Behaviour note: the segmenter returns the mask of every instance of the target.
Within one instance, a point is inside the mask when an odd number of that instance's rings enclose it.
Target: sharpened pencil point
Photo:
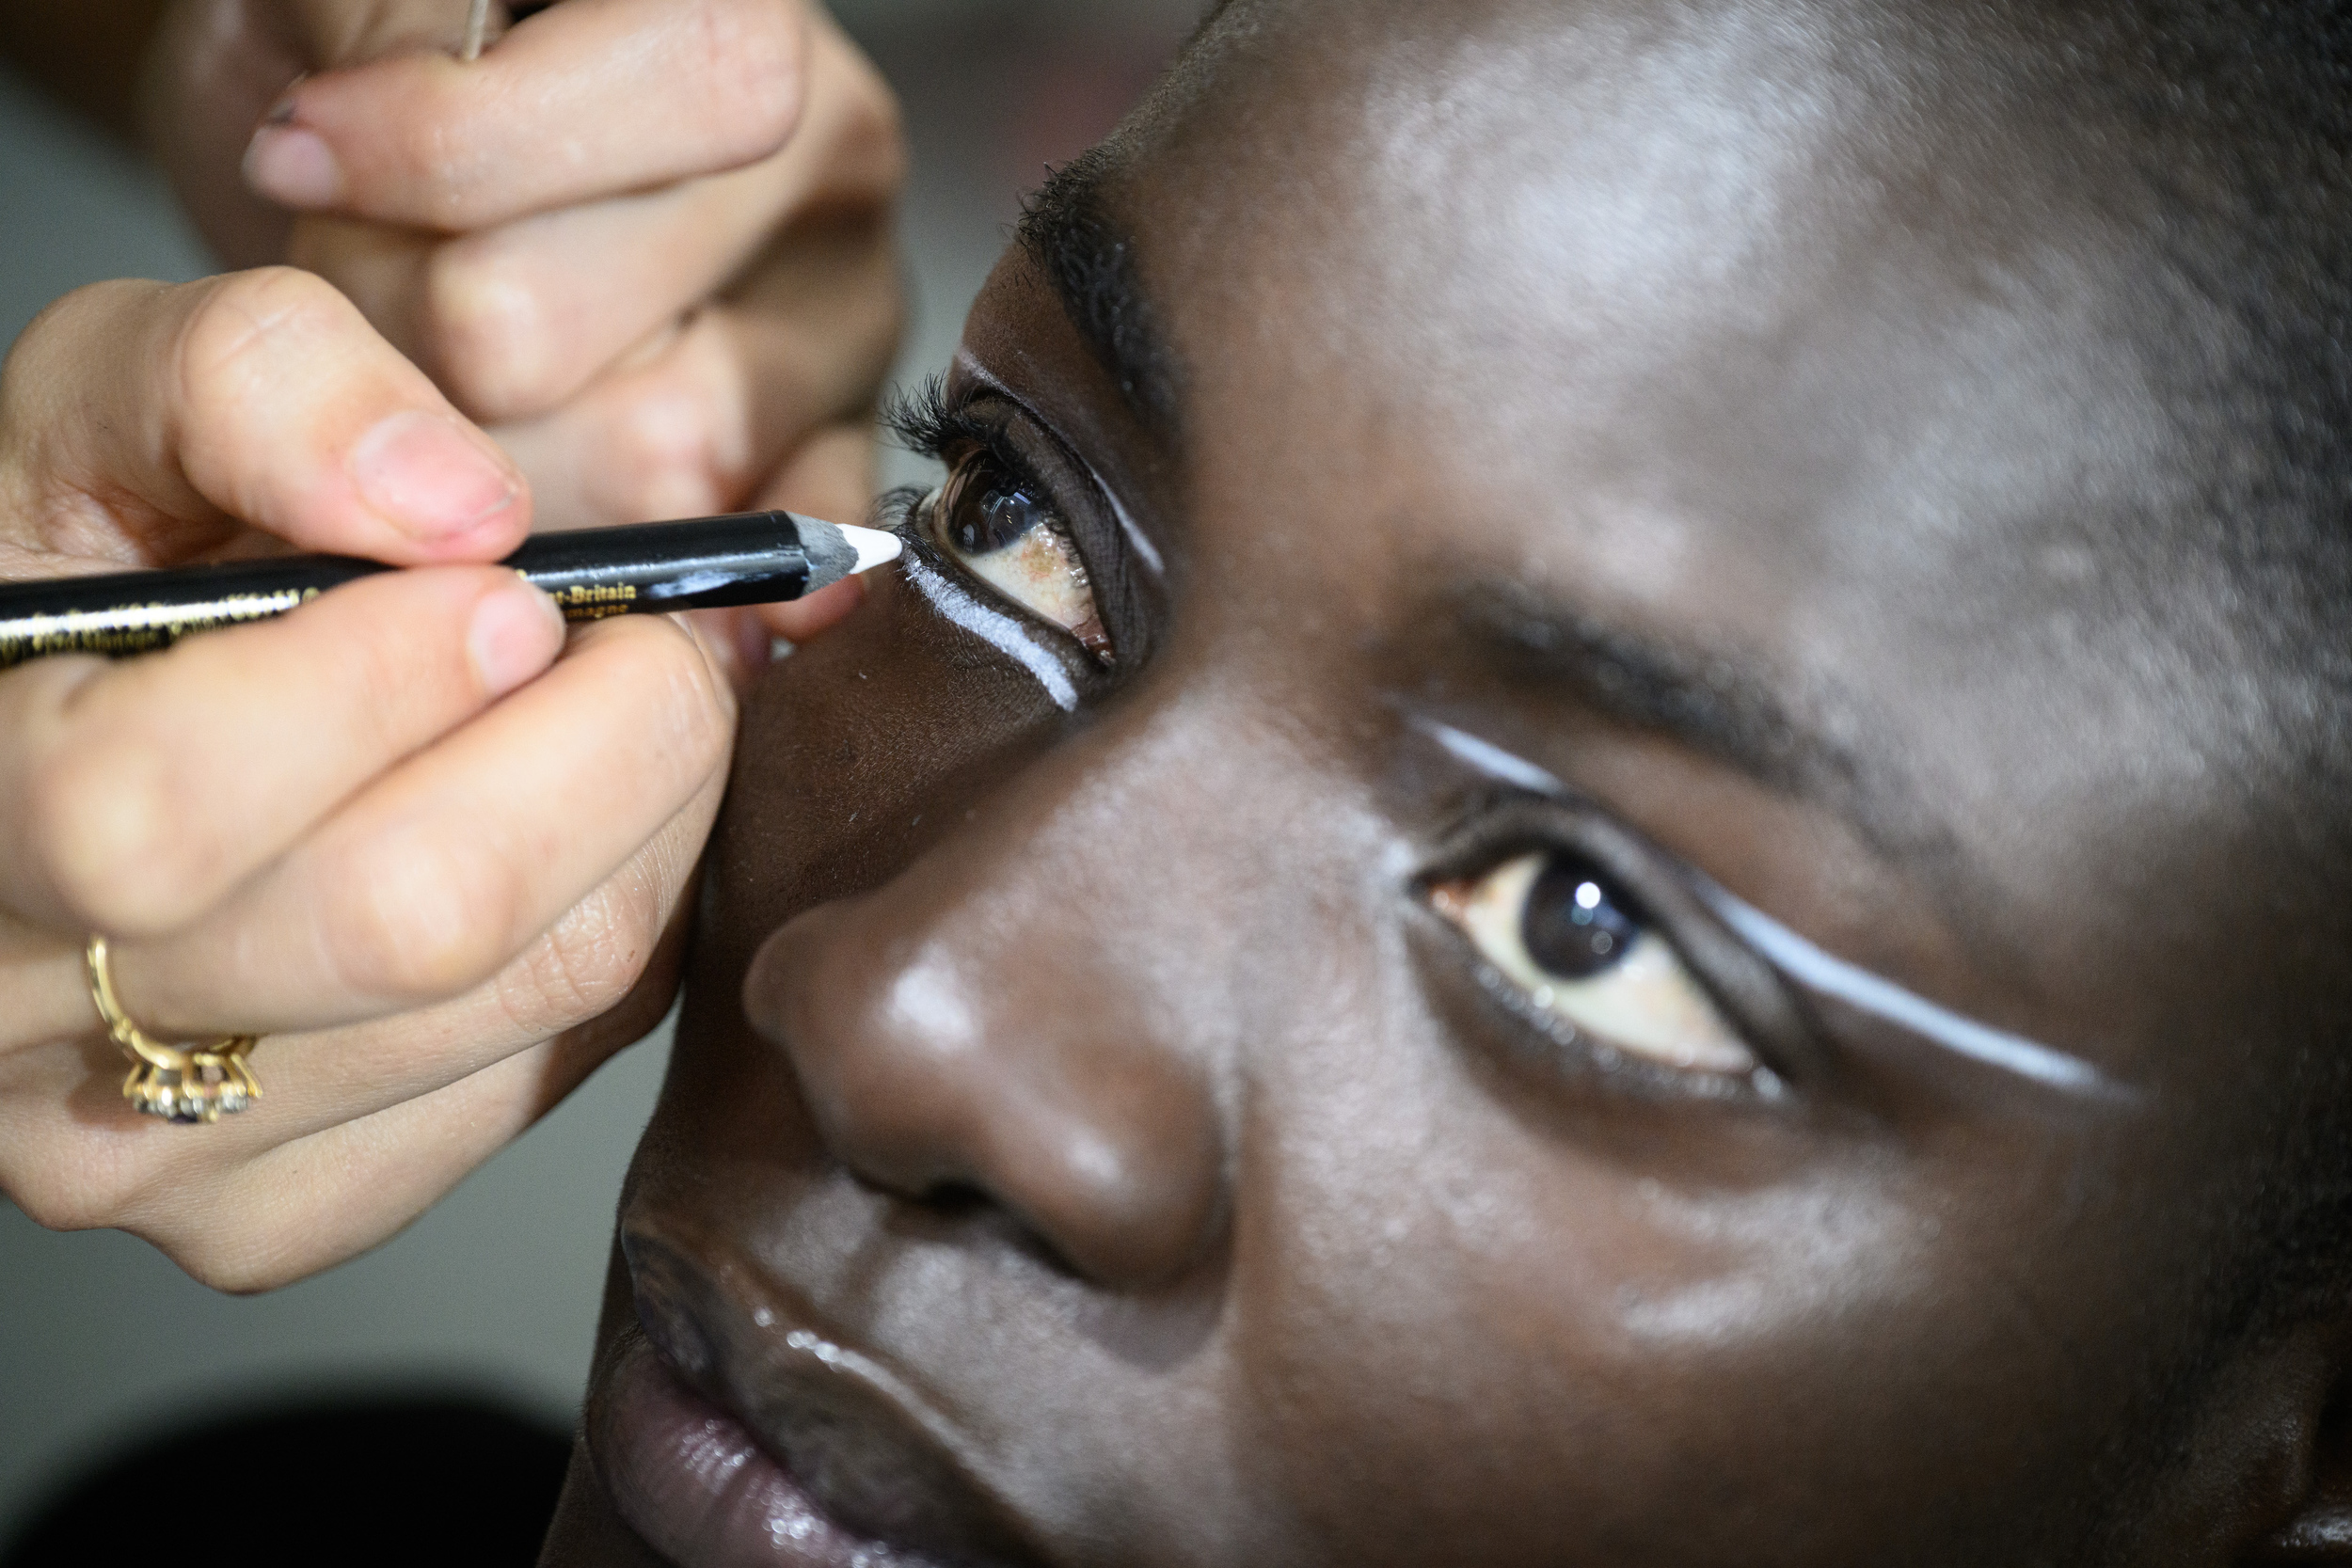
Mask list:
[[[852,572],[861,573],[898,559],[902,549],[902,541],[895,533],[851,525],[840,525],[840,532],[857,552],[857,562]]]

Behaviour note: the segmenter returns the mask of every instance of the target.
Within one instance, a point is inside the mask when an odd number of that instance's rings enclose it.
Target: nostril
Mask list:
[[[1043,1231],[1022,1215],[1012,1212],[983,1188],[967,1180],[940,1181],[923,1194],[919,1201],[930,1219],[945,1228],[951,1228],[962,1236],[992,1235],[999,1245],[1028,1258],[1053,1273],[1076,1279],[1085,1274]]]

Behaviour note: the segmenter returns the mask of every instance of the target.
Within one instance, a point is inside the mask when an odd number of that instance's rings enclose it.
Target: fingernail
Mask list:
[[[485,689],[494,698],[508,693],[537,675],[552,661],[563,643],[566,631],[561,611],[547,594],[517,580],[485,596],[475,608],[469,632],[469,650]]]
[[[421,410],[407,410],[384,419],[363,435],[352,450],[349,463],[354,481],[367,504],[411,537],[437,541],[476,528],[516,501],[519,485],[511,470],[469,432],[451,418]]]
[[[289,207],[305,210],[334,207],[342,200],[344,182],[332,148],[316,132],[297,125],[278,123],[274,118],[254,133],[242,165],[246,183],[262,196]]]

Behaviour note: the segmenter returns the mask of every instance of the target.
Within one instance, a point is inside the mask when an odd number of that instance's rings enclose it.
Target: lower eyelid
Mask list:
[[[919,549],[903,557],[906,577],[937,613],[962,630],[998,649],[1031,675],[1063,712],[1073,712],[1079,704],[1075,684],[1057,656],[1013,614],[983,604],[930,564],[927,550]]]
[[[1506,1029],[1520,1040],[1533,1034],[1543,1041],[1540,1055],[1522,1045],[1513,1047],[1509,1056],[1565,1085],[1583,1083],[1648,1102],[1695,1101],[1716,1104],[1740,1101],[1778,1101],[1788,1097],[1788,1085],[1769,1065],[1760,1062],[1745,1072],[1737,1074],[1685,1070],[1622,1049],[1585,1031],[1576,1030],[1536,1005],[1516,982],[1484,959],[1474,959],[1466,977],[1487,1028]],[[1463,966],[1451,965],[1458,975]]]

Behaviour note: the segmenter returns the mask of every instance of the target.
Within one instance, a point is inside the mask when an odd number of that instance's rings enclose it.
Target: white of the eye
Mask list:
[[[1064,629],[1075,631],[1095,614],[1090,583],[1071,555],[1069,546],[1041,524],[1006,546],[977,554],[956,551],[956,557],[971,572],[1011,601]]]
[[[1483,878],[1452,913],[1487,961],[1526,993],[1534,1006],[1609,1046],[1678,1069],[1728,1075],[1751,1072],[1759,1065],[1663,939],[1644,930],[1611,968],[1587,980],[1566,980],[1544,972],[1529,953],[1522,935],[1528,898],[1548,857],[1540,852],[1517,857]],[[1602,894],[1595,883],[1579,887],[1576,900],[1586,909],[1597,907]]]

